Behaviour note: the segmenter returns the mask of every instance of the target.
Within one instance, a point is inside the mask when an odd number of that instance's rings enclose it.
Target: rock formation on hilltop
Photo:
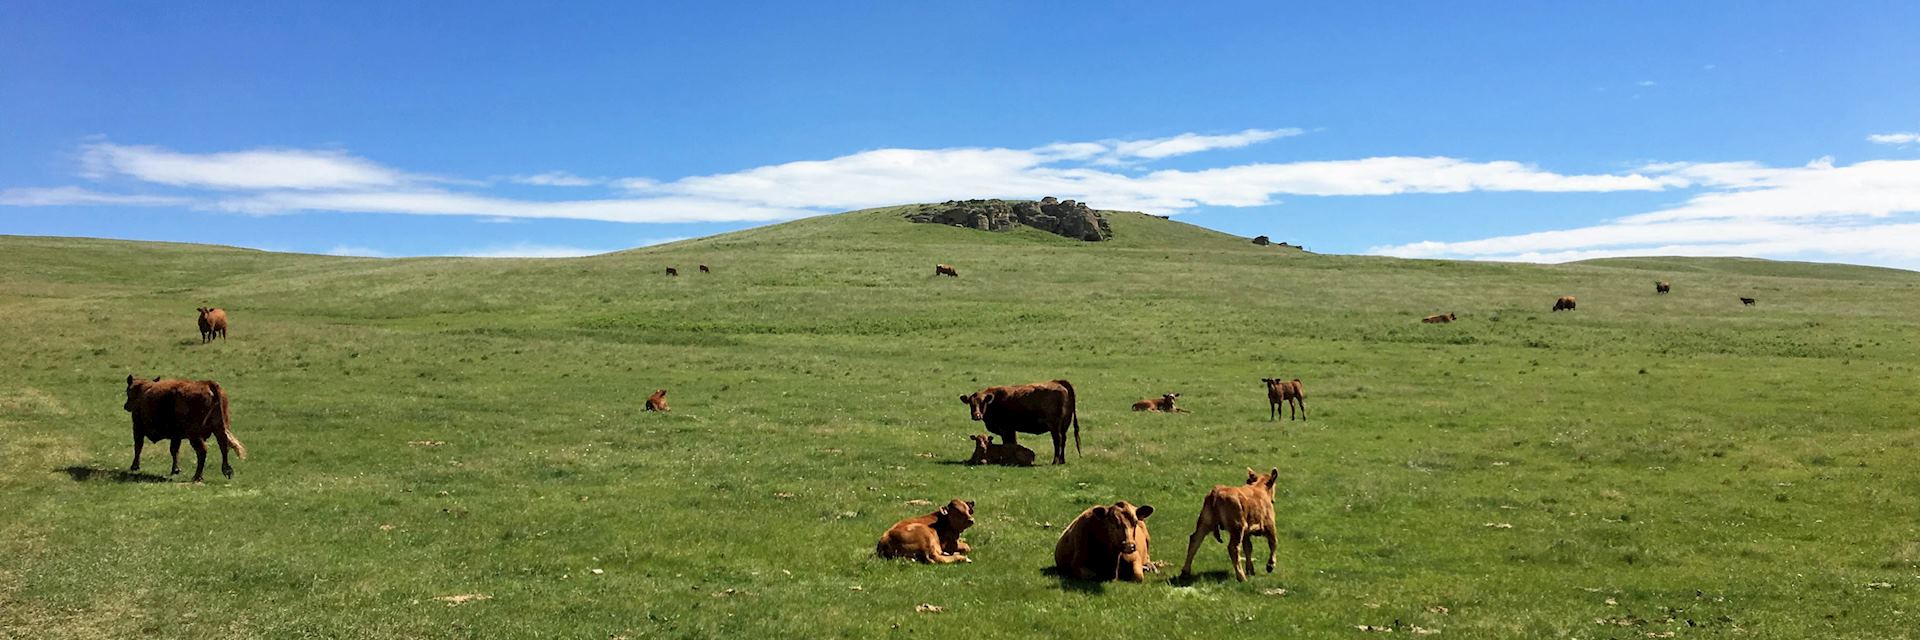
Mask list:
[[[987,231],[1004,231],[1016,225],[1024,225],[1066,237],[1090,241],[1107,240],[1113,235],[1108,222],[1100,213],[1079,202],[1046,197],[1039,201],[1010,201],[997,199],[954,201],[920,207],[906,216],[911,222],[954,225]]]

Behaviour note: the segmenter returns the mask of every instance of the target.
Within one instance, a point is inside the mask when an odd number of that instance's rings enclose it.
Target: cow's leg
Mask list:
[[[925,563],[936,564],[967,563],[973,562],[968,556],[955,554],[939,553],[928,550],[922,550],[917,560]]]
[[[133,457],[129,472],[136,472],[140,470],[142,453],[144,444],[144,439],[136,428],[133,435]]]
[[[1304,398],[1301,398],[1296,401],[1298,401],[1302,416],[1302,421],[1308,421],[1308,413],[1307,409],[1304,405]]]
[[[1238,581],[1245,581],[1247,577],[1246,572],[1242,566],[1241,548],[1246,542],[1247,533],[1243,527],[1230,527],[1229,536],[1227,543],[1227,548],[1230,564]]]
[[[949,549],[945,550],[949,553],[961,555],[966,555],[970,553],[971,547],[964,540],[956,539]]]
[[[225,439],[216,434],[214,437],[219,447],[221,458],[221,471],[224,477],[231,479],[233,475],[233,468],[230,464],[229,459],[229,445]]]
[[[196,471],[192,479],[193,482],[198,483],[203,481],[203,474],[206,458],[207,450],[204,443],[204,437],[190,437],[190,442],[197,456]]]
[[[1204,540],[1207,534],[1206,529],[1197,526],[1195,531],[1190,535],[1188,547],[1185,560],[1180,574],[1183,579],[1191,576],[1191,566],[1198,549]]]
[[[1052,432],[1052,437],[1054,452],[1054,464],[1065,464],[1066,460],[1065,453],[1066,435],[1064,428],[1056,429]]]
[[[1269,558],[1266,567],[1267,573],[1271,574],[1275,571],[1277,564],[1277,534],[1271,526],[1266,529],[1265,534],[1269,548]]]
[[[1241,552],[1242,560],[1244,564],[1245,572],[1250,575],[1257,575],[1252,555],[1253,551],[1253,541],[1254,535],[1251,533],[1243,537]]]
[[[172,461],[172,466],[169,475],[176,475],[181,472],[178,460],[179,451],[181,442],[181,438],[174,438],[170,440],[169,448]]]

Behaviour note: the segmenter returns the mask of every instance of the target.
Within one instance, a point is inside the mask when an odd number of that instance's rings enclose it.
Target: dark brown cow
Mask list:
[[[954,277],[960,277],[954,267],[946,264],[936,264],[935,276],[944,275]]]
[[[975,445],[974,453],[965,463],[972,465],[991,464],[1017,466],[1031,466],[1035,460],[1035,454],[1028,448],[1014,444],[992,444],[990,434],[976,434],[968,437]]]
[[[1188,411],[1178,408],[1175,403],[1180,395],[1179,393],[1167,393],[1158,398],[1149,398],[1138,401],[1132,405],[1132,410],[1137,411],[1175,413],[1173,412],[1188,413]]]
[[[221,471],[229,480],[234,472],[227,455],[230,448],[242,459],[247,458],[247,448],[232,434],[228,398],[218,383],[210,380],[195,381],[179,380],[143,380],[129,374],[126,380],[126,398],[123,409],[132,415],[134,454],[130,471],[139,471],[144,444],[169,439],[173,463],[170,475],[179,473],[178,455],[181,439],[189,440],[198,458],[193,482],[202,482],[207,453],[204,441],[211,435],[219,444],[221,456]]]
[[[198,312],[198,324],[203,340],[203,344],[217,338],[222,338],[226,336],[228,323],[226,312],[221,308],[199,307]]]
[[[1449,323],[1457,319],[1454,313],[1450,312],[1449,313],[1429,316],[1422,319],[1422,323]]]
[[[1151,505],[1134,506],[1123,500],[1110,505],[1097,505],[1082,512],[1062,533],[1055,550],[1056,567],[1062,577],[1082,580],[1143,582],[1146,573],[1156,571],[1150,556],[1150,534],[1145,520],[1155,511]]]
[[[645,411],[653,411],[666,412],[670,410],[665,397],[668,390],[662,389],[658,389],[649,396],[645,402]]]
[[[706,273],[710,274],[711,270],[706,264],[702,264],[698,266],[698,271],[701,273]]]
[[[1270,421],[1276,420],[1283,405],[1288,406],[1290,420],[1297,414],[1302,421],[1307,420],[1307,411],[1304,405],[1304,390],[1300,379],[1287,380],[1272,378],[1263,378],[1262,382],[1266,384],[1270,408]]]
[[[1076,453],[1080,452],[1079,425],[1075,390],[1068,380],[1055,380],[1050,382],[990,387],[974,393],[960,396],[960,400],[970,407],[972,420],[983,422],[988,432],[1000,436],[1007,445],[1017,445],[1017,433],[1051,434],[1054,451],[1053,464],[1065,464],[1065,445],[1067,428],[1072,426]]]
[[[970,563],[970,546],[958,536],[974,523],[974,502],[955,499],[930,514],[901,520],[888,529],[876,544],[876,555],[882,558],[908,558],[931,564]]]
[[[664,275],[671,276],[678,276],[679,274],[676,268],[672,267],[667,267]]]
[[[1665,281],[1656,281],[1656,294],[1666,294],[1670,292],[1670,284]]]
[[[1573,296],[1562,296],[1557,299],[1550,311],[1556,312],[1562,310],[1576,310],[1576,298]]]
[[[1754,306],[1756,303],[1756,299],[1751,297],[1739,297],[1740,301],[1742,302],[1743,306]]]
[[[1266,537],[1269,548],[1269,557],[1266,568],[1269,574],[1275,570],[1277,562],[1277,537],[1273,501],[1273,491],[1277,478],[1277,467],[1264,477],[1248,467],[1246,485],[1239,487],[1217,485],[1205,498],[1193,532],[1190,536],[1186,559],[1180,575],[1184,579],[1191,575],[1192,562],[1200,545],[1209,533],[1220,542],[1220,530],[1227,530],[1229,538],[1225,541],[1230,563],[1237,580],[1244,581],[1255,571],[1252,556],[1252,537]]]

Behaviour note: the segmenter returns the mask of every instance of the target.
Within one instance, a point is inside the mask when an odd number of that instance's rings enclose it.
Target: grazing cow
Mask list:
[[[1665,281],[1656,281],[1656,294],[1665,294],[1670,293],[1670,284]]]
[[[1067,379],[1048,382],[986,388],[972,394],[961,395],[959,400],[970,407],[972,420],[984,422],[987,431],[1002,438],[1007,445],[1017,445],[1017,433],[1051,434],[1054,451],[1053,464],[1065,464],[1065,440],[1068,427],[1072,426],[1076,453],[1081,452],[1075,389]]]
[[[1147,572],[1156,571],[1150,556],[1150,534],[1145,521],[1155,510],[1149,505],[1135,506],[1123,500],[1110,505],[1097,505],[1084,511],[1066,527],[1056,545],[1055,553],[1056,567],[1062,577],[1082,580],[1143,582]]]
[[[1266,568],[1268,573],[1275,571],[1277,559],[1277,537],[1273,504],[1273,491],[1277,478],[1277,467],[1264,477],[1248,467],[1247,484],[1238,488],[1218,484],[1205,498],[1193,532],[1190,536],[1186,559],[1181,572],[1182,579],[1190,576],[1193,559],[1204,538],[1210,533],[1219,542],[1222,528],[1228,532],[1226,543],[1229,560],[1238,581],[1245,581],[1249,574],[1255,573],[1252,555],[1252,536],[1266,537],[1269,548],[1269,557]]]
[[[706,264],[701,264],[697,266],[700,273],[705,273],[710,274],[711,270]]]
[[[1282,406],[1288,406],[1290,420],[1297,414],[1302,421],[1307,420],[1307,411],[1304,405],[1304,390],[1300,379],[1287,380],[1272,378],[1263,378],[1262,382],[1266,384],[1270,408],[1270,421],[1276,420]]]
[[[198,324],[204,344],[214,339],[226,337],[227,329],[227,313],[221,308],[199,307],[198,312]]]
[[[122,408],[132,416],[134,454],[130,471],[138,471],[145,442],[158,442],[163,439],[169,440],[173,464],[169,475],[179,473],[178,453],[181,440],[189,440],[198,458],[193,482],[202,482],[207,452],[204,442],[210,435],[219,444],[221,456],[221,471],[229,480],[234,472],[227,455],[230,448],[241,458],[247,458],[247,448],[232,434],[228,398],[218,383],[213,381],[161,380],[157,377],[146,381],[129,374],[126,380],[126,399]]]
[[[1456,319],[1455,313],[1450,312],[1446,314],[1428,316],[1422,319],[1422,323],[1450,323]]]
[[[1557,299],[1550,311],[1556,312],[1562,310],[1576,310],[1576,298],[1573,296],[1562,296]]]
[[[679,274],[676,268],[672,267],[667,267],[664,275],[671,276],[678,276]]]
[[[1188,411],[1176,407],[1175,405],[1180,393],[1167,393],[1158,398],[1149,398],[1138,401],[1132,405],[1132,410],[1149,412],[1188,413]]]
[[[1744,306],[1752,306],[1756,304],[1756,299],[1751,297],[1739,297],[1740,300]]]
[[[966,463],[970,465],[991,464],[1017,466],[1032,466],[1035,460],[1035,454],[1028,448],[1014,444],[992,444],[990,434],[976,434],[968,437],[975,443],[974,452]]]
[[[896,523],[883,534],[876,545],[876,555],[883,559],[906,558],[930,564],[969,563],[970,546],[959,538],[961,532],[974,524],[974,501],[954,499],[950,503],[927,515],[904,519]]]
[[[645,411],[652,411],[665,412],[670,411],[665,397],[668,391],[664,389],[658,389],[649,396],[645,402]]]
[[[944,275],[957,278],[959,276],[954,267],[946,264],[936,264],[935,276]]]

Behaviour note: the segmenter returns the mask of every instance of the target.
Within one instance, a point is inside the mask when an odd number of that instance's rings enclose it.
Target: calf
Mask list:
[[[227,331],[227,314],[223,309],[217,308],[201,307],[196,309],[199,313],[198,322],[203,344],[217,338],[225,338]]]
[[[1262,381],[1266,384],[1270,408],[1270,421],[1277,420],[1278,414],[1283,406],[1288,406],[1290,420],[1297,414],[1302,421],[1307,420],[1307,411],[1304,405],[1304,391],[1300,379],[1286,380],[1263,377]]]
[[[1743,306],[1754,306],[1756,303],[1756,299],[1749,297],[1739,297],[1740,301],[1742,302]]]
[[[1056,380],[1048,382],[1007,386],[990,387],[971,394],[961,395],[959,400],[970,407],[972,420],[983,422],[988,432],[1000,436],[1007,445],[1017,445],[1017,433],[1051,434],[1054,451],[1053,464],[1066,464],[1065,447],[1067,428],[1072,426],[1076,453],[1080,451],[1079,425],[1075,390],[1068,380]]]
[[[664,275],[671,276],[679,276],[677,269],[673,267],[667,267]]]
[[[1147,572],[1156,571],[1150,556],[1150,534],[1145,521],[1154,511],[1152,506],[1144,505],[1137,507],[1123,500],[1110,505],[1097,505],[1082,512],[1066,528],[1055,546],[1056,567],[1062,577],[1081,580],[1121,580],[1142,583]]]
[[[1550,311],[1556,312],[1562,310],[1576,310],[1576,300],[1574,296],[1562,296],[1557,299]]]
[[[881,537],[876,545],[876,555],[883,559],[909,558],[922,563],[934,564],[969,563],[970,546],[958,536],[974,523],[974,502],[955,499],[930,514],[901,520],[888,529]]]
[[[645,411],[651,411],[666,412],[670,410],[665,397],[668,390],[662,389],[658,389],[649,396],[645,402]]]
[[[1656,294],[1666,294],[1670,292],[1670,284],[1665,281],[1656,281]]]
[[[178,453],[181,440],[188,440],[198,456],[193,482],[202,482],[207,453],[204,441],[211,435],[219,445],[221,456],[221,473],[230,480],[234,472],[227,455],[230,448],[241,458],[247,458],[247,449],[231,432],[228,398],[218,383],[210,380],[201,381],[140,379],[130,374],[126,380],[126,398],[123,409],[132,415],[134,453],[130,471],[140,471],[144,443],[169,439],[173,462],[170,474],[179,474]]]
[[[1252,536],[1265,537],[1269,548],[1269,557],[1266,568],[1269,574],[1275,570],[1277,562],[1277,537],[1273,504],[1273,491],[1277,478],[1277,467],[1264,477],[1248,467],[1247,484],[1238,488],[1217,484],[1205,498],[1193,532],[1190,536],[1186,559],[1181,572],[1182,579],[1190,577],[1193,559],[1200,545],[1209,533],[1219,542],[1221,529],[1228,531],[1227,552],[1237,580],[1244,581],[1254,570],[1252,555]]]
[[[946,264],[936,264],[936,270],[934,275],[938,276],[943,275],[949,276],[957,278],[959,276],[954,267]]]
[[[1158,398],[1149,398],[1138,401],[1132,405],[1132,410],[1137,411],[1174,413],[1172,412],[1188,413],[1185,409],[1176,408],[1175,404],[1180,394],[1176,393],[1167,393]]]
[[[699,264],[698,267],[698,272],[703,273],[710,274],[711,272],[710,268],[704,264]]]
[[[1018,466],[1032,466],[1035,460],[1035,455],[1030,449],[1014,444],[992,444],[990,434],[976,434],[968,437],[975,443],[974,453],[966,462],[970,465],[990,464]]]
[[[1428,316],[1422,319],[1422,323],[1449,323],[1455,320],[1456,316],[1451,312],[1445,314]]]

